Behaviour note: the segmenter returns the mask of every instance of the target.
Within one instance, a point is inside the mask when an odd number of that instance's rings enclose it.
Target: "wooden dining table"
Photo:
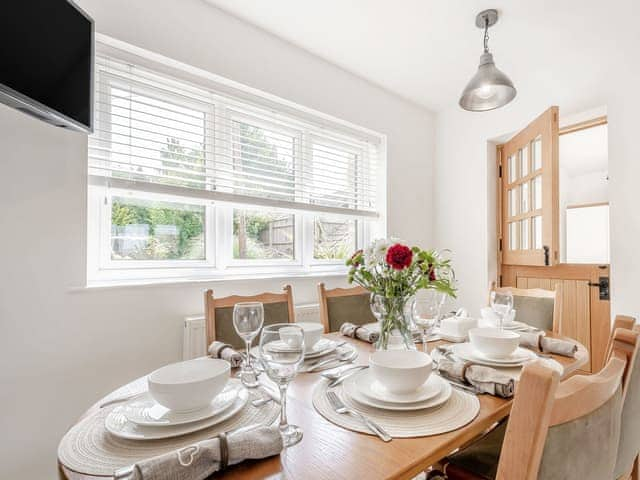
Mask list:
[[[274,479],[330,480],[347,479],[409,479],[484,432],[494,424],[509,415],[512,401],[488,395],[479,395],[480,411],[474,420],[458,430],[436,435],[414,438],[396,438],[387,444],[375,436],[351,431],[331,423],[318,413],[312,404],[312,390],[322,378],[318,373],[300,373],[288,388],[287,409],[289,422],[301,426],[304,436],[300,443],[283,451],[280,455],[265,459],[247,461],[212,475],[211,479],[237,480]],[[578,351],[574,358],[553,355],[552,358],[562,365],[564,378],[573,374],[588,361],[589,355],[584,346],[578,344]],[[146,391],[146,377],[142,377],[113,392],[99,401],[86,412],[82,418],[93,413],[108,400],[118,398],[125,394]],[[333,333],[324,336],[333,339],[346,340],[357,349],[358,356],[354,364],[367,364],[370,353],[375,349],[368,343],[343,337]],[[71,480],[95,480],[107,478],[70,471],[64,464],[59,464],[61,478]],[[437,341],[428,343],[430,349],[449,342]],[[549,331],[547,336],[558,337]]]

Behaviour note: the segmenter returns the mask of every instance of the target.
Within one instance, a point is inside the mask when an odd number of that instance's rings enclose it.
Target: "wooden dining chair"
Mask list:
[[[252,296],[244,296],[234,295],[215,299],[212,289],[207,290],[204,295],[205,307],[206,339],[207,347],[215,340],[222,341],[231,345],[235,348],[244,347],[244,342],[237,334],[233,325],[233,308],[235,304],[242,302],[261,302],[264,306],[264,325],[279,323],[291,323],[295,321],[295,316],[292,289],[291,285],[285,285],[282,293],[264,293]]]
[[[351,288],[344,288],[326,289],[324,283],[319,283],[318,288],[320,315],[321,321],[324,327],[324,333],[339,331],[342,324],[348,322],[357,325],[361,325],[369,323],[373,323],[377,321],[373,315],[370,308],[370,294],[365,288],[358,286]]]
[[[623,403],[621,418],[621,429],[614,478],[620,480],[639,480],[640,431],[640,329],[632,324],[633,330],[625,329],[619,329],[615,331],[611,347],[611,352],[624,352],[627,357],[627,367],[624,378]],[[635,320],[628,316],[625,320],[631,319],[635,324]]]
[[[512,287],[496,287],[495,281],[490,286],[490,291],[505,292],[510,291],[514,298],[514,308],[516,311],[516,320],[526,323],[539,329],[556,333],[560,332],[562,317],[562,285],[557,283],[554,290],[548,290],[536,288],[530,289],[524,289]]]
[[[613,336],[611,353],[608,363],[600,373],[588,376],[578,375],[558,384],[558,374],[539,363],[530,364],[523,369],[509,419],[465,449],[450,456],[445,462],[444,472],[449,480],[513,479],[572,480],[613,479],[619,456],[618,443],[623,431],[621,416],[626,405],[625,395],[630,385],[630,373],[638,351],[638,333],[618,328]],[[430,478],[439,478],[435,472]]]

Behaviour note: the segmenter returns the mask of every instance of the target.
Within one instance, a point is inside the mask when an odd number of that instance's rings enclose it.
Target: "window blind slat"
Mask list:
[[[95,130],[89,141],[89,168],[91,177],[103,177],[106,182],[119,181],[144,189],[177,189],[185,195],[266,206],[275,204],[305,210],[369,216],[377,216],[376,203],[378,194],[377,175],[379,145],[375,142],[347,134],[339,128],[333,129],[324,118],[316,125],[281,112],[217,93],[145,68],[98,55],[96,61]]]

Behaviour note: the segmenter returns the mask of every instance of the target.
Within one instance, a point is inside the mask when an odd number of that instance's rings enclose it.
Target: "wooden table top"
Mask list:
[[[298,375],[288,389],[288,421],[303,428],[304,436],[300,443],[282,452],[281,455],[258,461],[247,461],[229,468],[225,472],[213,475],[210,479],[253,479],[286,479],[329,480],[366,478],[395,479],[410,479],[454,450],[476,437],[496,422],[507,416],[511,407],[511,401],[487,395],[479,395],[480,413],[471,423],[456,431],[432,436],[416,438],[397,438],[386,444],[374,436],[350,431],[331,423],[314,410],[311,399],[313,388],[321,378],[317,373],[304,373]],[[588,352],[581,344],[575,358],[553,356],[564,368],[564,377],[573,373],[588,361]],[[125,386],[96,403],[83,417],[94,412],[105,399],[116,398],[126,392],[137,392],[146,390],[146,381],[144,376]],[[367,364],[373,346],[361,341],[348,339],[357,349],[359,354],[356,364]],[[73,472],[61,465],[61,477],[70,480],[93,480],[106,478]],[[430,349],[447,342],[430,342]],[[328,338],[336,338],[338,334],[327,334]]]

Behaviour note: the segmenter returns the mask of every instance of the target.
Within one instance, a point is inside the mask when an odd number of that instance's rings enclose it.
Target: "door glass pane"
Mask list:
[[[517,201],[517,196],[518,192],[517,187],[516,188],[510,189],[509,192],[509,214],[510,216],[514,216],[518,214]]]
[[[512,222],[510,223],[509,224],[509,249],[512,250],[517,250],[518,248],[517,222]]]
[[[521,236],[520,239],[520,247],[524,250],[529,249],[529,218],[525,218],[520,221]]]
[[[233,214],[233,259],[263,260],[282,259],[290,260],[294,258],[295,217],[291,214],[285,213],[271,212],[264,210],[256,210],[234,209]]]
[[[510,183],[514,182],[517,178],[517,174],[516,159],[515,155],[516,154],[512,155],[508,158],[508,178]]]
[[[537,210],[542,208],[542,176],[538,175],[531,181],[532,187],[531,185],[532,193],[532,200],[533,210]]]
[[[111,260],[144,260],[148,261],[165,260],[205,260],[205,206],[132,197],[114,197],[112,199],[111,230]]]
[[[529,171],[529,166],[528,149],[526,146],[522,148],[524,149],[519,150],[520,162],[520,177],[524,177],[528,175]]]
[[[542,168],[542,154],[541,150],[542,144],[541,137],[537,137],[531,144],[532,153],[532,162],[533,166],[532,171],[536,171]]]
[[[542,248],[542,216],[536,216],[532,218],[533,230],[533,239],[534,243],[533,248],[537,250]]]
[[[529,184],[530,183],[526,182],[521,185],[520,190],[521,188],[521,213],[525,213],[529,211]]]

